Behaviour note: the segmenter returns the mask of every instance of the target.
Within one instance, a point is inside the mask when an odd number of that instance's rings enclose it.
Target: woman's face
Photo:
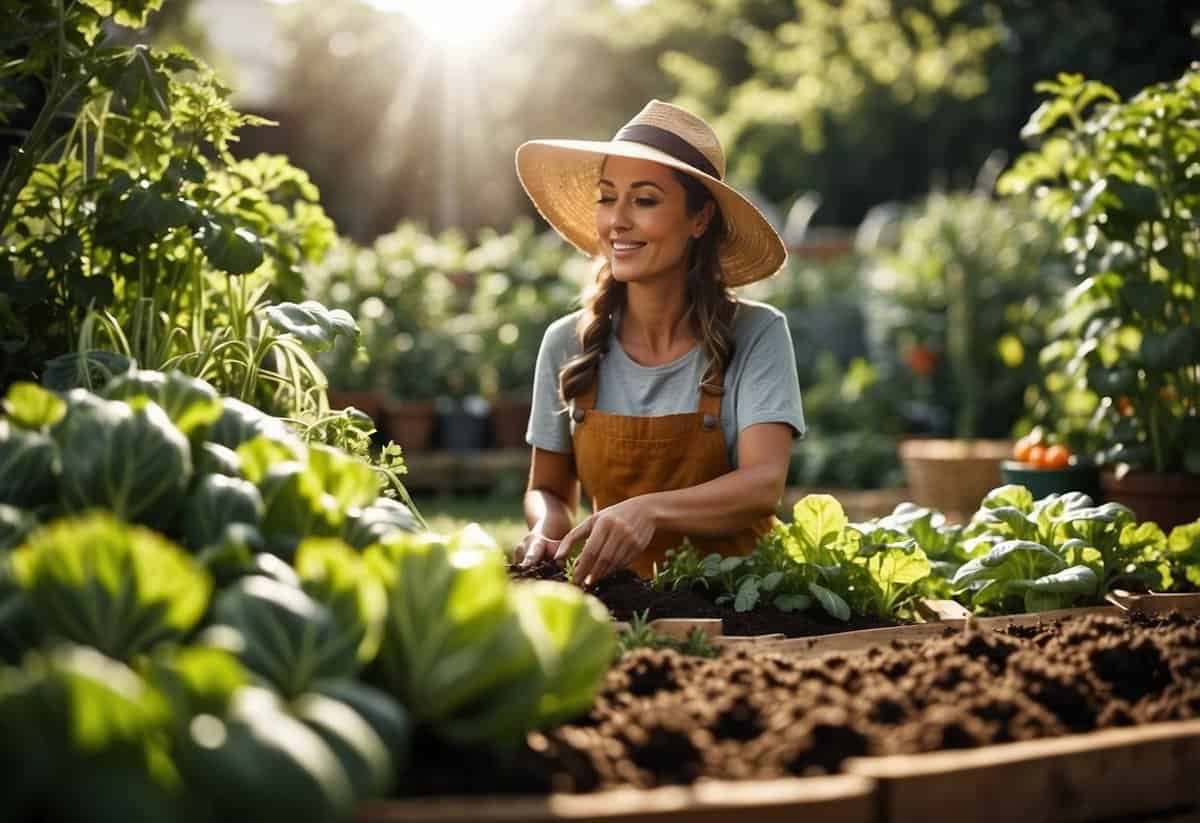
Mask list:
[[[602,251],[609,261],[613,276],[621,282],[644,282],[666,276],[681,276],[686,274],[688,243],[702,234],[711,215],[711,205],[692,215],[687,212],[685,190],[668,167],[651,161],[619,157],[608,157],[602,167],[597,193],[596,226]]]

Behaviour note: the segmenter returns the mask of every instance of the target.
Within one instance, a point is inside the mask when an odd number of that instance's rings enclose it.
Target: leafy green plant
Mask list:
[[[957,570],[951,584],[977,609],[1000,612],[1060,608],[1079,603],[1097,603],[1115,586],[1160,590],[1171,583],[1166,537],[1154,523],[1138,524],[1128,508],[1111,503],[1096,507],[1088,496],[1080,493],[1047,496],[1037,501],[1023,486],[1007,485],[990,491],[964,531],[965,544],[975,556]]]
[[[847,621],[853,611],[887,617],[897,616],[920,594],[918,584],[930,574],[930,565],[922,550],[910,539],[882,527],[862,527],[849,525],[839,503],[829,495],[808,495],[796,503],[793,523],[781,525],[762,539],[784,552],[804,570],[809,593],[828,614]]]
[[[14,507],[7,520],[12,541],[29,530],[29,521],[47,520],[59,514],[100,507],[125,520],[153,526],[195,553],[246,550],[264,548],[290,559],[301,541],[310,536],[345,538],[361,549],[399,528],[414,531],[424,526],[417,511],[383,494],[385,483],[409,500],[397,473],[405,468],[399,455],[387,449],[373,464],[321,443],[305,444],[287,423],[233,398],[221,397],[207,383],[181,374],[135,371],[111,381],[101,395],[78,388],[59,395],[30,384],[16,384],[7,396],[0,424],[0,464],[21,472],[21,482],[0,480],[0,504]]]
[[[389,610],[379,657],[381,677],[420,721],[450,740],[508,745],[529,729],[586,710],[615,651],[616,639],[608,614],[598,601],[574,587],[543,582],[526,585],[509,582],[503,552],[476,526],[448,539],[437,534],[393,536],[367,550],[367,562],[388,590]]]
[[[619,652],[624,654],[639,648],[654,649],[671,649],[685,655],[706,658],[717,658],[720,654],[720,649],[712,644],[708,636],[702,629],[692,628],[682,641],[656,632],[650,627],[648,617],[649,609],[638,612],[634,612],[631,617],[628,630],[621,632],[618,636]]]
[[[319,208],[317,191],[305,174],[276,155],[236,160],[228,149],[239,128],[267,122],[235,112],[228,102],[229,92],[209,71],[181,50],[162,52],[142,46],[115,49],[107,44],[110,16],[127,25],[142,26],[159,1],[128,3],[52,2],[2,11],[9,49],[23,57],[6,64],[5,75],[48,89],[39,109],[27,112],[21,99],[9,101],[19,118],[34,121],[0,175],[0,235],[10,252],[0,264],[5,330],[0,385],[42,374],[44,362],[78,347],[86,353],[103,337],[144,368],[182,368],[220,383],[226,376],[193,363],[231,357],[231,345],[252,339],[243,326],[264,293],[277,301],[297,298],[303,281],[299,265],[320,255],[333,239],[332,225]],[[263,399],[285,402],[275,411],[292,412],[300,397],[280,398],[274,385]],[[246,386],[220,385],[227,393],[247,396]],[[252,373],[261,359],[251,352],[245,358]]]
[[[906,615],[931,572],[931,565],[917,541],[894,526],[873,521],[867,524],[849,524],[839,503],[830,495],[807,495],[795,505],[793,523],[779,525],[760,540],[751,556],[727,558],[715,553],[701,559],[691,546],[673,550],[665,567],[657,572],[654,585],[660,589],[698,586],[707,590],[719,605],[730,605],[741,613],[767,604],[784,611],[804,611],[816,603],[831,616],[846,622],[854,613],[892,618]]]
[[[122,524],[107,513],[94,512],[77,519],[63,519],[33,534],[11,557],[14,579],[27,594],[39,621],[55,635],[97,649],[113,659],[127,660],[166,640],[182,638],[194,627],[203,614],[213,585],[196,561],[160,535],[143,528]]]
[[[1193,68],[1172,82],[1149,86],[1124,102],[1111,87],[1068,73],[1038,84],[1037,90],[1051,95],[1030,117],[1021,135],[1038,144],[999,179],[1000,192],[1031,196],[1038,210],[1061,229],[1063,250],[1071,255],[1081,282],[1065,296],[1054,342],[1041,355],[1051,372],[1045,390],[1053,395],[1073,394],[1078,426],[1103,427],[1106,443],[1099,457],[1104,462],[1160,472],[1200,472],[1200,377],[1195,368],[1200,347],[1200,246],[1195,235],[1194,217],[1200,205],[1200,189],[1192,163],[1200,141],[1200,74]]]

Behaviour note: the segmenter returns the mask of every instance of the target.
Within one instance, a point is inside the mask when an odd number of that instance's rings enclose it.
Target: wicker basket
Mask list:
[[[911,439],[900,443],[899,450],[913,502],[941,511],[951,520],[964,522],[977,510],[982,499],[987,493],[1001,484],[1001,463],[1010,456],[1013,444],[1010,440]]]

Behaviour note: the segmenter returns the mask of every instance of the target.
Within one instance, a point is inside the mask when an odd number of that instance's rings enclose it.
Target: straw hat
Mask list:
[[[767,220],[749,200],[722,181],[725,174],[725,155],[712,128],[702,119],[679,107],[653,99],[609,141],[537,140],[524,143],[516,152],[517,173],[525,190],[543,217],[568,241],[589,256],[601,254],[595,221],[595,200],[600,168],[605,156],[619,156],[653,161],[694,176],[710,190],[721,210],[726,232],[719,245],[719,257],[727,286],[742,286],[770,276],[779,270],[787,259],[785,245]]]

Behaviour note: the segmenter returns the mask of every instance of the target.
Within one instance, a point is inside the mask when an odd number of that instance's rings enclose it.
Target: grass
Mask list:
[[[502,498],[467,496],[439,497],[414,497],[415,504],[428,523],[432,531],[448,534],[458,530],[472,522],[478,523],[506,551],[510,551],[528,531],[525,521],[520,497]]]

